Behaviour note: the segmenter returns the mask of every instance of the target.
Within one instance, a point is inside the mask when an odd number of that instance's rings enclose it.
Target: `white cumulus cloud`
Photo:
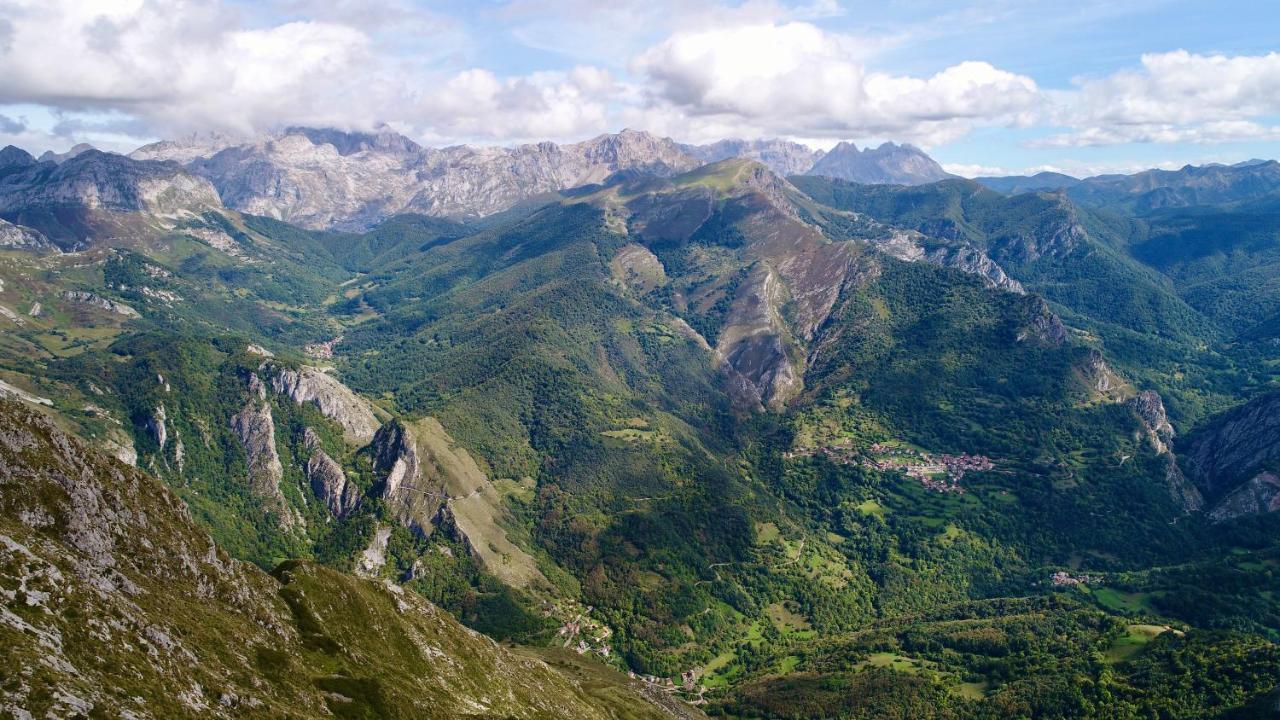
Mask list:
[[[1030,145],[1055,148],[1134,143],[1215,143],[1280,139],[1280,53],[1236,56],[1179,51],[1144,55],[1136,66],[1098,77],[1076,79],[1068,88],[1043,88],[1031,77],[984,62],[980,55],[910,74],[880,68],[885,49],[907,41],[910,34],[848,35],[819,25],[844,8],[831,0],[624,0],[604,5],[586,0],[511,0],[473,18],[410,0],[272,0],[256,5],[220,0],[0,0],[0,139],[40,148],[88,139],[119,149],[133,142],[208,130],[244,136],[293,124],[368,130],[384,122],[429,144],[575,140],[628,126],[695,142],[727,138],[790,137],[821,146],[847,139],[863,142],[891,139],[935,148],[983,127],[1037,127]],[[493,22],[530,46],[560,51],[553,70],[496,71],[474,54],[491,47],[473,37],[470,22]]]
[[[246,135],[293,123],[364,130],[388,121],[428,139],[501,141],[575,137],[608,126],[605,103],[618,88],[608,72],[591,67],[504,77],[483,69],[450,70],[423,66],[419,57],[386,52],[368,24],[347,23],[339,13],[331,20],[294,20],[250,28],[245,18],[215,0],[123,0],[95,2],[72,0],[0,0],[0,16],[8,30],[0,49],[0,105],[41,105],[65,118],[61,128],[88,127],[104,116],[134,118],[145,133],[158,136],[209,130]]]
[[[1051,146],[1107,145],[1134,142],[1179,142],[1206,143],[1245,140],[1271,140],[1280,138],[1280,125],[1266,121],[1280,114],[1280,52],[1249,56],[1203,55],[1180,51],[1142,55],[1140,67],[1124,70],[1102,77],[1076,80],[1076,89],[1056,94],[1056,109],[1049,121],[1070,130],[1049,137],[1036,144]]]
[[[650,104],[661,111],[682,113],[695,123],[737,127],[745,135],[775,134],[820,137],[896,137],[930,145],[963,135],[976,123],[1024,124],[1045,101],[1034,80],[979,61],[962,62],[928,77],[910,77],[874,71],[866,66],[866,52],[854,38],[825,31],[807,22],[750,25],[676,34],[637,56],[632,69],[647,80]]]

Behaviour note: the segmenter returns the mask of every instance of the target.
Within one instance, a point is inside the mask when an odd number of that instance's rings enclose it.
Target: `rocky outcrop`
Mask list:
[[[63,299],[69,302],[93,306],[128,318],[134,318],[139,317],[139,313],[129,305],[116,301],[108,299],[89,291],[66,291],[61,294]]]
[[[937,244],[935,240],[917,231],[894,228],[885,228],[883,233],[871,239],[876,248],[894,258],[908,262],[928,262],[937,266],[951,268],[981,277],[990,286],[1021,294],[1027,293],[1022,284],[1008,275],[1002,267],[981,250],[970,243],[962,241],[953,241],[946,244]]]
[[[803,368],[795,367],[790,351],[796,345],[779,310],[786,299],[786,290],[777,274],[767,270],[755,274],[740,286],[716,347],[716,354],[726,375],[727,387],[737,407],[767,407],[779,409],[800,390]]]
[[[951,268],[979,276],[991,286],[1019,294],[1026,294],[1025,289],[1021,283],[1009,276],[1001,266],[979,249],[970,245],[938,247],[924,253],[923,259],[939,266]]]
[[[1140,419],[1147,433],[1148,439],[1154,449],[1159,453],[1169,452],[1171,442],[1175,434],[1174,429],[1168,420],[1166,411],[1161,396],[1154,391],[1148,390],[1139,393],[1128,401],[1128,405]]]
[[[503,511],[501,496],[468,452],[457,444],[432,417],[412,422],[393,421],[379,430],[371,445],[375,473],[382,479],[381,497],[391,515],[401,524],[424,536],[440,528],[457,538],[483,566],[500,579],[517,588],[546,582],[531,556],[510,541],[500,522]]]
[[[316,368],[304,366],[297,369],[279,367],[271,379],[272,390],[289,398],[297,404],[313,403],[322,414],[342,426],[346,438],[354,443],[363,444],[372,440],[380,425],[369,403],[335,378]]]
[[[275,443],[275,426],[270,405],[255,392],[256,397],[252,397],[238,414],[231,417],[231,427],[240,441],[246,454],[251,493],[260,500],[284,529],[292,529],[304,524],[303,518],[290,506],[281,489],[280,484],[283,478],[283,468]],[[251,389],[260,389],[262,385],[255,374],[251,383]]]
[[[1175,434],[1174,429],[1169,420],[1161,397],[1155,390],[1142,391],[1124,402],[1139,419],[1148,442],[1154,451],[1165,458],[1165,483],[1172,497],[1188,513],[1201,511],[1205,505],[1204,496],[1194,483],[1185,476],[1172,450],[1172,444]]]
[[[424,477],[416,437],[402,421],[392,421],[378,430],[370,446],[374,472],[382,479],[381,496],[392,516],[401,524],[424,536],[428,535],[435,529],[438,510],[444,502],[443,488],[436,478]]]
[[[1023,330],[1019,332],[1017,338],[1019,342],[1032,341],[1048,346],[1057,347],[1065,344],[1068,336],[1066,327],[1058,316],[1051,311],[1047,303],[1038,296],[1031,296],[1031,305],[1028,320]]]
[[[1208,514],[1211,519],[1219,522],[1250,515],[1263,514],[1280,510],[1280,476],[1268,471],[1259,473],[1234,489],[1215,504]]]
[[[898,145],[891,142],[884,143],[879,148],[860,150],[853,143],[841,142],[819,159],[805,174],[836,178],[864,184],[883,184],[916,185],[931,183],[953,177],[935,161],[921,150],[909,144]]]
[[[1059,193],[1037,195],[1040,202],[1036,207],[1037,222],[1017,231],[990,238],[989,255],[1009,265],[1034,263],[1044,258],[1062,259],[1089,241],[1089,235],[1079,219],[1079,212],[1066,196]]]
[[[378,523],[367,547],[358,556],[355,569],[357,574],[366,577],[377,577],[386,565],[386,551],[392,531],[392,527]]]
[[[147,421],[146,428],[148,433],[163,454],[168,439],[167,420],[167,415],[164,405],[160,404],[153,410],[151,415]]]
[[[1280,461],[1280,393],[1270,393],[1218,416],[1200,428],[1179,447],[1179,454],[1189,475],[1211,499],[1224,497],[1242,483],[1253,479],[1262,468]]]
[[[1094,400],[1117,402],[1125,401],[1134,391],[1129,383],[1111,368],[1100,351],[1091,348],[1077,367],[1083,383]],[[1164,452],[1165,448],[1159,447],[1156,452]],[[1154,401],[1160,402],[1157,394]],[[1162,404],[1159,412],[1164,413]]]
[[[304,471],[313,492],[326,506],[331,514],[337,518],[343,518],[355,508],[359,499],[359,488],[353,483],[349,482],[340,464],[327,454],[321,446],[318,437],[311,428],[306,428],[304,435],[304,444],[310,455],[304,466]]]
[[[1276,469],[1280,464],[1280,393],[1273,392],[1262,396],[1212,419],[1179,444],[1179,452],[1184,470],[1210,503],[1209,517],[1217,522],[1247,515],[1270,512],[1280,508],[1280,495]]]
[[[33,229],[19,225],[15,225],[0,218],[0,248],[26,250],[35,252],[56,251],[57,249],[45,236]]]
[[[54,402],[50,399],[39,396],[12,385],[0,379],[0,398],[10,397],[25,401],[34,404],[52,407]]]
[[[1196,485],[1187,478],[1181,469],[1176,458],[1172,452],[1164,452],[1166,462],[1165,471],[1165,483],[1171,495],[1187,513],[1198,512],[1204,509],[1205,502],[1204,497]]]

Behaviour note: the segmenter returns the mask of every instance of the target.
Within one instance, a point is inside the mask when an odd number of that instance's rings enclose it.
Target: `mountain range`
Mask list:
[[[701,146],[684,144],[631,129],[569,145],[545,143],[507,148],[425,148],[391,131],[368,134],[291,127],[277,135],[237,145],[223,138],[194,138],[188,142],[160,142],[137,149],[129,157],[142,160],[174,160],[215,185],[229,207],[293,222],[310,228],[364,229],[394,213],[411,212],[454,218],[484,216],[549,193],[599,182],[620,171],[670,175],[713,162],[736,157],[758,160],[779,175],[814,173],[861,182],[924,183],[948,176],[940,167],[917,148],[887,143],[876,150],[861,151],[847,142],[826,153],[783,140],[750,141],[728,140]],[[335,183],[330,179],[342,177],[356,182]]]
[[[90,149],[38,159],[14,147],[0,150],[0,506],[4,635],[0,708],[33,716],[648,717],[891,718],[1269,717],[1280,689],[1276,343],[1280,341],[1280,196],[1274,161],[1091,178],[956,179],[911,145],[815,152],[789,141],[729,141],[694,147],[633,130],[567,145],[425,148],[396,133],[293,128],[248,142],[210,135],[151,144],[125,157]]]

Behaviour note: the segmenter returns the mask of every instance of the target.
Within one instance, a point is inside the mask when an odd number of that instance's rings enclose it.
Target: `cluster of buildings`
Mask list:
[[[703,696],[707,688],[701,684],[702,671],[696,668],[682,672],[680,681],[678,685],[670,677],[661,677],[645,674],[638,675],[633,671],[627,671],[630,679],[639,681],[669,693],[675,693],[680,692],[686,695],[685,699],[695,704],[704,703]]]
[[[957,455],[944,454],[936,458],[930,454],[912,448],[882,443],[872,444],[865,453],[855,448],[853,439],[844,439],[834,444],[815,448],[802,448],[782,453],[784,459],[790,459],[821,456],[836,464],[857,464],[880,471],[900,471],[918,480],[928,489],[939,492],[963,493],[965,489],[958,484],[966,472],[987,471],[994,467],[993,462],[986,456],[964,453]]]
[[[962,478],[965,472],[973,471],[978,472],[991,470],[994,466],[992,461],[986,456],[963,453],[959,455],[942,454],[941,461],[948,473],[954,476],[958,479]]]
[[[569,608],[567,612],[562,613],[560,607],[548,603],[543,609],[544,616],[559,615],[563,616],[572,615],[572,619],[565,622],[557,631],[557,639],[563,639],[562,647],[574,649],[578,654],[594,653],[602,658],[610,658],[611,648],[607,642],[612,634],[612,629],[590,617],[593,607],[588,605],[585,609],[577,608]]]
[[[907,475],[918,479],[925,488],[937,492],[963,494],[966,490],[957,483],[958,477],[948,474],[939,474],[930,467],[907,469]]]
[[[309,344],[304,347],[304,353],[309,357],[316,359],[332,359],[334,349],[338,343],[342,342],[343,336],[340,335],[324,342]]]
[[[1051,576],[1050,580],[1053,586],[1058,587],[1070,587],[1079,585],[1092,584],[1094,585],[1101,584],[1103,579],[1101,575],[1095,575],[1083,574],[1079,576],[1073,576],[1069,573],[1065,571],[1057,571]]]
[[[874,444],[869,451],[874,455],[893,454],[889,457],[872,457],[863,462],[864,466],[879,470],[898,470],[920,481],[925,488],[938,492],[961,493],[966,492],[959,482],[967,472],[987,471],[993,469],[994,463],[986,456],[964,453],[957,455],[944,454],[937,458],[927,453],[910,449]]]

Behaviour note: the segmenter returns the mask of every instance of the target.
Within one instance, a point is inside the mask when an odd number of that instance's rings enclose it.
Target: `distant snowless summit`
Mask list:
[[[172,160],[212,182],[227,206],[313,228],[362,229],[396,213],[412,212],[449,217],[485,216],[542,195],[599,182],[620,171],[639,171],[664,177],[737,156],[759,161],[778,175],[820,174],[861,183],[921,184],[949,177],[935,161],[915,147],[890,143],[864,151],[844,142],[827,154],[787,140],[725,140],[705,145],[686,144],[629,129],[569,145],[545,142],[507,147],[456,146],[441,148],[425,147],[394,131],[352,132],[323,128],[291,127],[280,132],[247,140],[209,134],[145,145],[129,155],[136,160]]]

